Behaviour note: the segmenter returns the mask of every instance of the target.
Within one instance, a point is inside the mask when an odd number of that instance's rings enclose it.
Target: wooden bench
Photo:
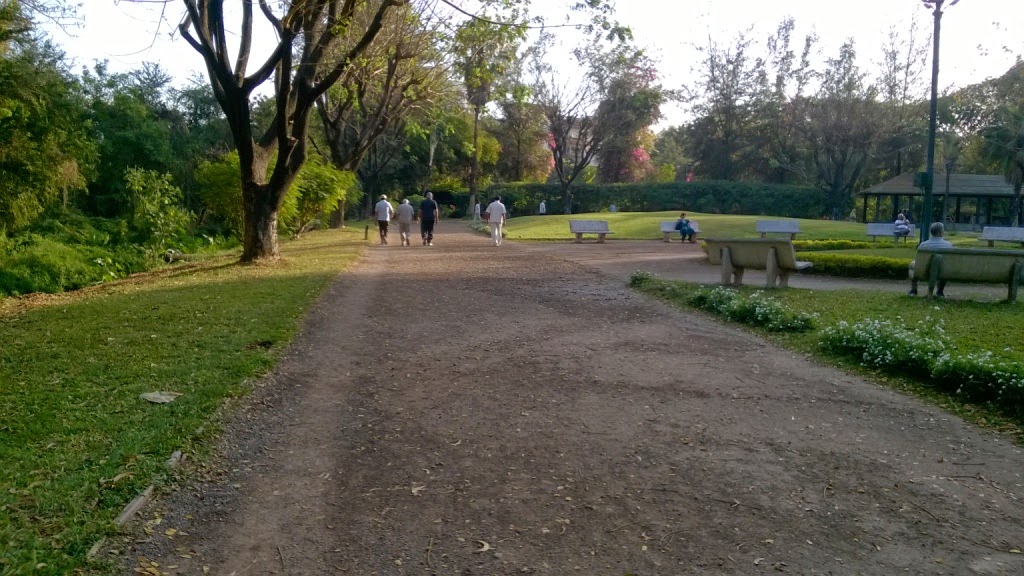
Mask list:
[[[758,220],[756,223],[756,231],[761,234],[761,238],[766,238],[767,233],[779,233],[790,234],[790,240],[794,240],[799,232],[799,221],[790,219],[792,220]]]
[[[608,221],[598,220],[569,220],[570,232],[575,235],[575,243],[582,243],[582,238],[583,234],[596,234],[598,238],[597,243],[603,243],[606,235],[614,233],[609,230]]]
[[[674,234],[678,234],[678,230],[674,229],[678,220],[671,221],[659,221],[660,231],[663,233],[663,242],[671,242],[670,238]],[[700,231],[698,223],[694,220],[690,220],[690,225],[694,232],[694,239]]]
[[[994,241],[1019,242],[1024,247],[1024,228],[1012,227],[993,227],[985,226],[979,239],[987,241],[989,247],[994,247]]]
[[[877,236],[889,236],[893,237],[895,242],[899,242],[899,237],[895,233],[895,224],[886,222],[866,223],[866,235],[872,237],[872,241],[876,241]],[[909,224],[910,231],[908,235],[903,237],[905,242],[906,242],[909,237],[915,235],[915,228],[913,224]]]
[[[1012,302],[1016,300],[1018,288],[1024,278],[1024,250],[1004,250],[977,248],[919,248],[911,269],[911,280],[928,280],[928,295],[933,296],[938,281],[955,281],[978,282],[1006,284],[1008,288],[1008,300]]]
[[[722,285],[741,285],[745,268],[765,270],[767,274],[766,288],[787,287],[789,277],[792,272],[810,268],[813,263],[797,261],[792,241],[777,239],[704,239],[710,263],[721,265]]]

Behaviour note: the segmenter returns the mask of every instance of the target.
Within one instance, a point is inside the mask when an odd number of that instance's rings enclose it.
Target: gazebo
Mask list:
[[[935,174],[933,191],[935,206],[942,212],[947,227],[951,229],[980,231],[984,226],[1009,226],[1013,194],[1013,187],[1000,175],[952,174]],[[901,210],[917,223],[922,223],[921,213],[923,190],[914,186],[914,173],[905,173],[856,193],[864,199],[859,211],[863,222],[893,221]]]

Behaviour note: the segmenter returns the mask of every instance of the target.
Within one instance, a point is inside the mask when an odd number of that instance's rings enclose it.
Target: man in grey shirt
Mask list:
[[[415,214],[415,210],[408,199],[403,199],[397,210],[397,218],[402,246],[411,246],[410,240],[411,227]]]
[[[918,249],[923,247],[928,248],[953,248],[952,244],[943,238],[944,232],[944,226],[942,222],[933,222],[929,228],[930,238],[918,245]],[[908,293],[911,296],[916,296],[918,292],[918,280],[914,277],[915,261],[911,260],[909,271],[911,282],[911,287]],[[940,298],[944,298],[944,288],[946,284],[946,280],[938,280],[936,288],[937,289],[936,296]]]

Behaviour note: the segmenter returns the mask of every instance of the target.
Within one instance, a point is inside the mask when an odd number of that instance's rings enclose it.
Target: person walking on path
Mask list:
[[[410,235],[411,237],[411,226],[415,216],[415,211],[408,199],[403,199],[397,211],[397,218],[399,226],[400,236],[402,246],[411,246]]]
[[[502,241],[502,229],[505,222],[507,211],[501,200],[501,196],[496,196],[491,203],[487,206],[488,221],[491,231],[491,237],[494,246],[500,246]]]
[[[929,228],[930,238],[925,241],[920,243],[917,248],[951,248],[954,246],[950,242],[943,238],[944,232],[944,224],[941,222],[933,222]],[[908,293],[909,296],[916,296],[918,292],[918,280],[914,277],[916,254],[915,259],[910,262],[909,269],[909,273],[911,280],[911,287]],[[935,297],[944,298],[944,289],[947,282],[941,279],[937,281]]]
[[[433,234],[434,226],[439,217],[439,208],[431,192],[427,192],[426,197],[421,203],[419,209],[419,216],[422,241],[423,245],[428,246],[433,246]]]
[[[388,201],[386,195],[381,195],[380,200],[375,206],[374,210],[378,224],[380,240],[382,245],[388,245],[387,237],[390,218],[394,215],[394,210]]]

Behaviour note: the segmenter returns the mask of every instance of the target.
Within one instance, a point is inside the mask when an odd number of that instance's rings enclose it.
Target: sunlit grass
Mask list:
[[[242,266],[236,253],[76,293],[0,301],[0,435],[0,574],[69,574],[86,564],[86,552],[99,538],[112,532],[112,520],[126,503],[163,472],[163,464],[173,451],[184,447],[202,451],[206,437],[196,437],[197,429],[209,423],[226,399],[248,393],[247,382],[267,372],[296,332],[302,315],[329,281],[351,264],[364,244],[362,228],[311,233],[298,241],[283,243],[280,264]],[[169,390],[183,394],[171,404],[159,405],[140,400],[139,393]]]

